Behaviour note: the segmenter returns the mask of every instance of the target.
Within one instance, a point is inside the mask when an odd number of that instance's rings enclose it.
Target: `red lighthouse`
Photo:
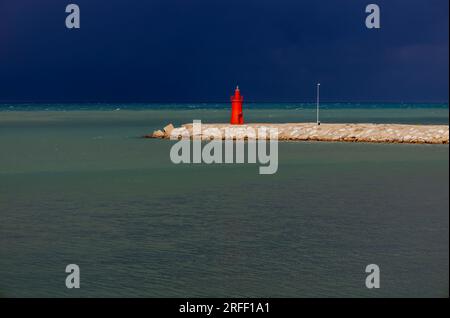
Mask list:
[[[243,96],[240,93],[238,85],[233,96],[231,96],[232,110],[230,122],[230,124],[237,125],[241,125],[244,123],[242,107],[243,100]]]

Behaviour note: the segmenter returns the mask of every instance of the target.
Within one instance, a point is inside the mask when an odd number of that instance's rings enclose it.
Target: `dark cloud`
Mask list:
[[[9,0],[0,2],[0,101],[226,101],[234,85],[239,83],[248,101],[288,101],[311,100],[314,95],[314,83],[322,81],[324,98],[340,101],[448,101],[448,0],[422,0],[346,1],[326,0],[294,1],[196,0],[130,0],[106,1],[78,0],[71,1],[53,0]],[[64,26],[65,6],[71,2],[79,4],[81,11],[81,30],[67,30]],[[381,7],[381,30],[369,30],[365,28],[365,6],[373,1]]]

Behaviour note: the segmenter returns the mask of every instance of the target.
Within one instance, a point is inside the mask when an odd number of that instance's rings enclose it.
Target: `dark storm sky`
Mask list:
[[[448,33],[448,0],[292,0],[253,1],[239,0],[42,0],[0,0],[0,102],[81,101],[165,102],[178,101],[227,101],[237,83],[248,101],[309,101],[314,98],[316,81],[322,82],[323,99],[337,101],[448,101],[449,54]],[[65,6],[70,3],[77,3],[81,10],[81,30],[68,30],[65,26]],[[370,30],[365,27],[365,6],[376,2],[381,8],[381,30]]]

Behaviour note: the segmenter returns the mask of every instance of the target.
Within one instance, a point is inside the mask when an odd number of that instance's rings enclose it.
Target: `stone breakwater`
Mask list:
[[[258,132],[261,128],[269,131],[274,128],[278,131],[278,140],[285,141],[330,141],[353,142],[396,143],[439,144],[449,144],[449,126],[445,125],[416,125],[394,124],[324,124],[318,125],[314,123],[285,123],[281,124],[257,123],[241,125],[219,124],[205,124],[201,123],[201,132],[196,132],[196,137],[203,140],[220,139],[230,138],[238,140],[247,139],[254,139],[258,138]],[[170,123],[162,130],[158,130],[149,135],[143,136],[147,138],[162,138],[171,139],[192,138],[194,129],[192,124],[185,124],[180,127],[176,128]]]

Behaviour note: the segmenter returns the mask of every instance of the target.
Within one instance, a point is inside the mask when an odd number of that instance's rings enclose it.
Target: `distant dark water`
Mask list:
[[[170,122],[179,124],[198,119],[208,122],[227,121],[229,113],[227,108],[129,110],[122,104],[119,110],[36,110],[0,112],[0,295],[33,297],[72,296],[178,297],[215,296],[359,297],[448,296],[449,240],[449,149],[447,145],[406,145],[339,143],[280,143],[280,161],[278,174],[261,176],[256,165],[175,165],[170,162],[169,153],[171,142],[136,138]],[[332,122],[384,122],[448,124],[448,106],[442,107],[329,108],[322,113],[322,120]],[[247,121],[271,122],[310,121],[315,119],[314,107],[281,109],[249,107],[244,114]],[[378,291],[365,289],[365,266],[371,262],[381,267],[381,287]],[[65,265],[75,263],[81,267],[81,290],[68,290],[65,286]]]
[[[4,103],[0,103],[0,111],[97,111],[126,110],[181,110],[204,109],[208,109],[229,110],[230,103]],[[449,109],[448,103],[332,103],[328,102],[326,103],[321,103],[321,108],[325,110],[342,109],[438,109]],[[245,109],[272,109],[287,110],[316,109],[316,103],[296,102],[274,103],[265,103],[245,102]]]

